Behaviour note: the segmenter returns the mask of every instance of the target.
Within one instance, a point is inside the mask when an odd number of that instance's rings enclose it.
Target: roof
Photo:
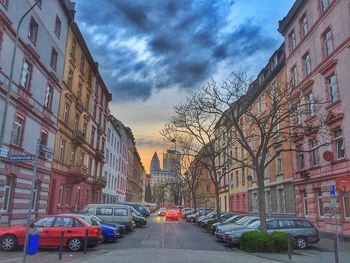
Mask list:
[[[309,0],[296,0],[292,7],[289,11],[286,17],[284,17],[280,22],[279,20],[279,25],[278,32],[279,32],[283,35],[285,35],[289,28],[292,23],[299,14],[307,2]]]

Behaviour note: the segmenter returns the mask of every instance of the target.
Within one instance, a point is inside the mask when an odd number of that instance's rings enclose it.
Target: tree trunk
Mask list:
[[[218,185],[215,185],[215,189],[216,205],[216,210],[217,214],[216,217],[217,219],[220,218],[220,205],[219,190]]]
[[[266,212],[265,192],[264,179],[264,172],[259,170],[257,172],[258,190],[259,208],[260,221],[260,225],[261,231],[265,232],[267,231]]]

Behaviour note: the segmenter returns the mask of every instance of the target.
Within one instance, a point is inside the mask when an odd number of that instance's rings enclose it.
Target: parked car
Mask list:
[[[81,218],[87,222],[92,225],[96,225],[96,224],[101,227],[101,243],[110,242],[115,242],[120,237],[119,228],[111,226],[111,225],[104,224],[100,221],[95,219],[94,216],[87,214],[61,214],[59,215],[68,216],[76,216],[80,218]]]
[[[226,213],[222,212],[221,214],[220,212],[220,220],[218,219],[216,215],[208,218],[206,218],[202,220],[200,225],[202,226],[200,227],[206,228],[208,224],[212,224],[211,225],[219,221],[226,221],[224,220],[228,219],[234,215],[230,213]]]
[[[294,237],[296,241],[295,243],[297,248],[301,249],[305,249],[310,243],[315,243],[319,242],[319,235],[316,227],[309,221],[305,219],[301,218],[280,218],[276,219],[267,219],[267,232],[273,232],[277,231],[281,232],[285,232],[289,234]],[[230,232],[224,233],[224,241],[231,244],[239,244],[241,236],[246,232],[258,230],[260,229],[260,220],[259,220],[247,226],[247,227]]]
[[[139,228],[147,224],[147,221],[145,217],[144,217],[137,211],[132,207],[131,207],[133,211],[132,210],[133,217],[134,223],[135,221],[136,227],[138,227]]]
[[[194,213],[194,209],[189,209],[185,210],[182,214],[182,217],[185,219],[187,215],[193,214]]]
[[[95,246],[100,242],[101,228],[93,222],[91,224],[79,216],[53,215],[49,215],[38,219],[30,225],[31,230],[38,228],[40,229],[40,236],[39,247],[58,247],[60,244],[60,240],[61,232],[64,231],[64,245],[71,251],[78,251],[82,249],[86,230],[88,230],[88,246],[91,247]],[[26,226],[18,226],[2,228],[0,230],[1,250],[8,251],[14,250],[18,246],[24,246]]]
[[[196,222],[196,218],[200,216],[200,213],[198,212],[196,213],[190,214],[185,216],[186,221],[193,223]]]
[[[119,231],[120,237],[124,234],[126,234],[126,226],[122,224],[114,222],[110,222],[100,218],[94,215],[90,214],[87,214],[92,217],[101,224],[102,224],[114,227],[118,229]]]
[[[135,223],[133,220],[132,210],[130,206],[126,205],[114,204],[88,204],[82,211],[82,213],[86,213],[98,216],[100,218],[109,222],[118,223],[125,225],[126,229],[129,231],[135,227]]]
[[[179,215],[177,210],[167,210],[165,214],[165,220],[169,220],[169,219],[173,220],[177,220],[179,219]]]
[[[231,217],[224,221],[215,223],[211,226],[211,231],[213,235],[216,231],[217,227],[221,226],[222,225],[226,225],[228,224],[237,222],[238,220],[246,216],[244,215],[235,215]]]
[[[259,220],[259,217],[253,216],[247,216],[242,218],[236,222],[232,224],[223,225],[218,227],[215,233],[215,237],[220,241],[223,241],[224,239],[224,234],[228,232],[231,232],[235,230],[244,228],[251,224],[252,223]]]
[[[131,206],[136,210],[143,216],[146,217],[150,216],[150,211],[144,207],[141,203],[137,202],[126,202],[125,205]]]
[[[165,208],[160,208],[158,212],[158,216],[165,216],[166,210]]]
[[[197,223],[201,226],[202,226],[202,222],[205,220],[215,218],[217,214],[217,212],[212,212],[204,216],[199,216],[201,217],[197,218]]]

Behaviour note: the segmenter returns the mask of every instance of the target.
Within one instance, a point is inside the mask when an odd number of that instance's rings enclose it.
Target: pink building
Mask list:
[[[308,113],[297,119],[306,125],[315,120],[316,115],[326,117],[331,144],[317,149],[320,139],[306,135],[296,140],[295,145],[311,152],[305,153],[301,151],[294,156],[293,161],[297,216],[307,217],[316,224],[320,231],[335,232],[335,219],[330,216],[329,209],[331,202],[329,191],[330,185],[335,185],[336,178],[345,175],[350,175],[350,109],[350,91],[349,87],[350,79],[350,0],[297,0],[288,14],[279,24],[279,32],[285,37],[286,47],[286,63],[287,77],[296,87],[296,91],[303,93],[305,100],[309,102]],[[345,236],[350,236],[350,193],[343,193],[337,192],[337,210],[341,232]],[[326,103],[319,108],[314,107],[313,102],[316,98]],[[332,161],[326,161],[323,157],[326,151],[331,152]]]

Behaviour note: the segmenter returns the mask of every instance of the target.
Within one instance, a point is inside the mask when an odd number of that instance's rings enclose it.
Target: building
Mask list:
[[[155,152],[152,158],[151,163],[150,169],[151,173],[153,172],[157,172],[161,171],[160,162],[159,158],[157,153]]]
[[[108,112],[108,104],[111,99],[111,95],[108,91],[100,75],[97,64],[94,60],[82,35],[77,24],[73,22],[69,25],[63,77],[63,81],[58,118],[58,128],[55,141],[55,152],[53,162],[53,174],[51,186],[51,192],[48,213],[67,212],[77,212],[89,203],[99,203],[101,199],[101,190],[107,183],[103,173],[104,159],[104,153]]]
[[[14,65],[13,78],[9,107],[5,123],[5,131],[3,148],[7,149],[11,155],[35,155],[39,139],[41,144],[40,149],[47,148],[54,148],[55,135],[57,131],[57,120],[59,112],[59,103],[62,90],[62,80],[68,28],[73,18],[70,8],[74,6],[61,1],[41,1],[24,19],[19,32],[19,41]],[[40,150],[38,162],[37,177],[34,191],[34,199],[30,202],[33,171],[33,162],[11,162],[6,158],[1,158],[0,167],[0,224],[9,225],[23,224],[26,220],[28,207],[32,204],[32,219],[47,213],[49,194],[52,187],[52,156]],[[0,1],[0,87],[1,91],[0,100],[0,123],[2,123],[10,72],[10,68],[14,46],[15,30],[21,18],[35,2],[34,0],[20,2],[16,1]]]
[[[312,106],[314,98],[324,102],[317,110],[317,115],[325,117],[331,144],[320,148],[316,146],[321,139],[306,135],[295,141],[295,147],[302,147],[300,152],[293,155],[294,181],[296,200],[296,211],[298,216],[303,216],[313,221],[320,231],[335,232],[336,226],[329,213],[330,201],[329,187],[334,184],[337,177],[350,174],[349,152],[350,138],[350,112],[348,83],[350,83],[349,66],[350,48],[350,34],[349,27],[350,21],[349,2],[333,0],[315,1],[297,0],[285,18],[279,24],[279,32],[285,37],[286,66],[287,78],[294,84],[296,91],[302,93]],[[337,212],[340,224],[339,228],[342,235],[350,236],[350,193],[337,193]],[[311,106],[308,114],[301,116],[300,121],[306,125],[315,119],[315,111]],[[331,158],[322,158],[326,152]],[[310,150],[305,154],[304,150]]]
[[[167,149],[166,153],[163,154],[163,170],[166,171],[170,171],[180,175],[181,172],[181,157],[179,153],[175,150],[171,149]]]
[[[107,129],[107,136],[105,158],[106,162],[104,172],[107,182],[106,187],[102,189],[103,196],[101,201],[104,203],[122,203],[126,201],[126,196],[127,174],[125,167],[128,162],[127,159],[128,158],[126,149],[128,145],[128,139],[126,131],[124,125],[112,115],[110,115],[108,120]]]
[[[216,208],[215,187],[210,175],[210,171],[204,165],[200,165],[200,166],[197,172],[199,173],[198,178],[198,186],[196,198],[197,208],[206,208],[216,210]]]
[[[285,214],[295,215],[295,203],[293,181],[292,152],[290,152],[291,146],[290,142],[276,143],[276,147],[270,147],[267,159],[271,161],[271,156],[275,156],[281,149],[285,149],[289,151],[281,152],[275,159],[265,170],[265,194],[266,212],[268,215]],[[285,47],[283,43],[280,48],[272,55],[268,63],[265,67],[259,74],[254,84],[255,93],[253,101],[251,103],[252,107],[256,112],[263,113],[266,107],[271,107],[271,97],[266,93],[270,91],[270,87],[282,88],[287,85],[285,65]],[[258,197],[258,188],[257,179],[253,172],[250,172],[252,176],[252,181],[248,181],[249,212],[259,212]],[[259,134],[256,127],[252,129],[248,122],[246,135]],[[279,138],[275,136],[272,140],[279,142]],[[247,169],[243,169],[244,179],[247,175],[245,173]],[[283,123],[280,128],[283,129]],[[235,200],[237,201],[238,195]],[[284,125],[290,125],[288,123]]]

